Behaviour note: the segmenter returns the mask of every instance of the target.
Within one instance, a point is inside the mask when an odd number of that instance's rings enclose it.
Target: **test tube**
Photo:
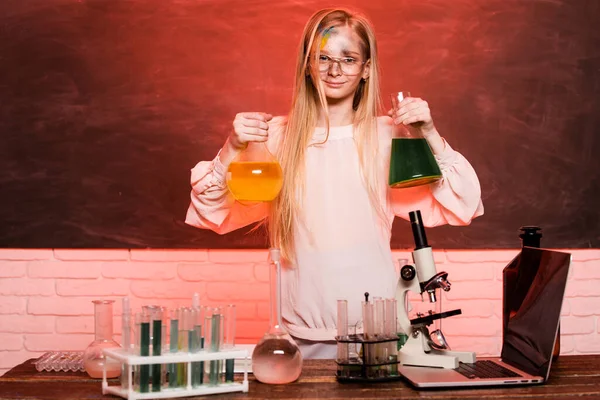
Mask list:
[[[381,297],[374,297],[374,335],[378,340],[382,338],[384,334],[384,329],[385,303]],[[380,363],[384,362],[385,356],[385,351],[384,349],[387,344],[377,343],[374,345],[375,353],[376,363]],[[380,368],[378,372],[383,372]]]
[[[160,356],[162,347],[162,312],[161,308],[154,308],[152,311],[152,356]],[[161,364],[152,364],[152,392],[159,392],[161,389]]]
[[[363,331],[364,339],[372,339],[374,331],[373,326],[373,304],[368,301],[363,301],[362,304]]]
[[[178,346],[180,352],[189,352],[189,336],[188,332],[189,328],[190,308],[180,308],[179,313],[179,333],[178,337],[179,341]],[[177,369],[178,386],[183,387],[187,387],[188,383],[187,377],[188,372],[187,363],[180,363],[177,365]],[[191,381],[189,383],[191,386]]]
[[[207,315],[210,309],[209,307],[201,307],[199,315],[198,314],[197,328],[200,334],[200,349],[203,350],[205,349],[206,338],[207,334],[207,330],[205,322],[205,315]],[[200,361],[200,382],[204,384],[205,366],[204,361]]]
[[[128,297],[124,297],[122,300],[122,346],[125,352],[129,353],[131,350],[130,342],[131,326],[130,302]],[[129,369],[127,363],[122,363],[121,368],[121,388],[128,390],[129,388],[130,378]]]
[[[211,352],[219,352],[221,345],[221,337],[222,333],[221,324],[222,324],[220,311],[219,307],[208,310],[206,317],[205,318],[205,330],[207,337],[208,350]],[[217,385],[219,382],[219,374],[221,370],[221,364],[220,360],[211,360],[209,370],[209,385]]]
[[[169,310],[165,307],[161,306],[160,309],[162,314],[161,329],[161,354],[165,354],[170,352],[168,331],[169,323]],[[168,388],[169,383],[167,377],[168,368],[166,364],[161,364],[161,375],[160,379],[162,388]]]
[[[146,314],[141,314],[140,333],[140,356],[144,357],[149,356],[150,338],[150,316]],[[150,365],[140,365],[140,392],[149,392],[149,383]]]
[[[200,338],[196,329],[195,329],[197,322],[199,311],[200,310],[196,308],[192,308],[190,311],[190,317],[188,334],[188,338],[191,353],[196,353],[200,351]],[[200,362],[191,362],[191,373],[192,387],[196,387],[201,384],[200,377]]]
[[[374,310],[374,304],[368,301],[362,302],[363,320],[363,335],[365,340],[374,340],[374,316],[373,318]],[[375,355],[374,352],[373,344],[369,343],[363,343],[363,353],[366,364],[370,365],[374,364]],[[374,372],[371,367],[367,367],[367,374],[370,375]]]
[[[179,349],[179,341],[178,337],[179,331],[179,310],[175,309],[170,311],[170,336],[169,349],[170,353],[177,353]],[[173,388],[177,387],[177,364],[173,363],[168,365],[169,379],[169,387]]]
[[[337,300],[337,334],[338,338],[337,349],[337,361],[340,362],[345,363],[349,362],[349,344],[340,342],[338,341],[348,339],[347,300]],[[349,376],[350,371],[348,365],[338,365],[338,371],[340,376],[345,377]]]
[[[396,337],[397,317],[397,300],[392,298],[385,300],[385,335],[389,338]],[[391,364],[388,370],[391,375],[397,375],[398,371],[397,360],[397,344],[396,340],[391,342],[387,343],[386,350],[387,361],[395,363]]]
[[[236,306],[234,304],[230,304],[225,307],[224,324],[224,335],[223,348],[229,350],[233,350],[235,343]],[[225,382],[234,382],[234,373],[235,359],[227,359],[225,363]]]
[[[340,339],[348,339],[348,309],[347,300],[337,300],[337,334]],[[347,361],[349,357],[348,351],[348,343],[337,343],[337,359],[343,362]]]
[[[194,344],[194,352],[200,351],[203,347],[202,327],[204,310],[200,305],[200,297],[198,293],[194,293],[192,299],[192,314],[191,327]],[[204,361],[192,362],[192,386],[197,387],[203,383],[204,367]]]
[[[141,355],[141,329],[142,315],[144,314],[137,312],[134,316],[134,345],[133,352],[137,355]],[[140,366],[136,364],[133,368],[133,377],[134,381],[133,382],[135,390],[140,391]]]

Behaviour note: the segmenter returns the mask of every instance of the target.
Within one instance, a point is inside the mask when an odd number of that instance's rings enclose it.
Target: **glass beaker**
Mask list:
[[[299,348],[293,339],[286,331],[282,324],[281,317],[281,274],[280,253],[279,249],[270,249],[270,285],[271,289],[270,296],[270,327],[253,351],[252,358],[252,372],[258,381],[269,384],[284,384],[296,381],[301,374],[303,359]]]
[[[392,137],[389,177],[389,186],[393,188],[403,188],[429,184],[438,180],[443,176],[426,139],[416,129],[402,125],[394,125],[394,137]],[[396,92],[391,95],[393,110],[397,110],[401,101],[411,96],[409,92]]]
[[[86,371],[91,378],[102,378],[104,365],[106,362],[106,372],[107,378],[115,378],[121,375],[121,362],[111,358],[107,360],[102,351],[104,348],[120,348],[119,344],[113,340],[113,300],[95,300],[93,302],[95,309],[95,340],[85,349],[83,357],[83,364]]]
[[[227,185],[234,197],[239,201],[244,201],[265,202],[272,201],[280,192],[283,182],[283,176],[281,167],[278,161],[269,151],[264,142],[251,142],[244,150],[237,155],[229,165],[226,177]]]

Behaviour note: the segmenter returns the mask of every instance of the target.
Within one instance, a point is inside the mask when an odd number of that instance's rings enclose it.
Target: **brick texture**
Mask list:
[[[170,309],[191,305],[192,294],[199,293],[202,306],[216,307],[230,303],[237,304],[236,341],[240,343],[256,343],[269,327],[269,270],[267,250],[162,250],[0,249],[0,375],[28,358],[34,358],[49,350],[83,350],[94,338],[94,309],[92,299],[115,299],[113,310],[114,339],[120,341],[121,302],[122,296],[129,296],[132,309],[138,312],[143,305],[158,304]],[[433,252],[439,270],[448,272],[453,289],[442,296],[443,310],[461,308],[462,315],[446,319],[442,323],[444,333],[454,350],[474,351],[481,356],[494,356],[500,354],[502,277],[502,269],[517,253],[517,249],[485,251],[459,250]],[[586,250],[573,250],[573,263],[562,312],[561,329],[561,354],[600,353],[600,250]],[[410,249],[393,251],[394,260],[405,259],[411,260]],[[428,303],[420,303],[419,295],[414,295],[415,311],[420,307],[431,308]]]

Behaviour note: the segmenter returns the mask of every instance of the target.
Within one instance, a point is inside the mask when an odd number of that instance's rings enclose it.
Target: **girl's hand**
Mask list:
[[[229,137],[229,142],[232,147],[237,150],[242,150],[246,148],[249,142],[264,142],[268,140],[268,126],[267,122],[274,118],[270,114],[259,112],[245,112],[237,114],[233,122],[233,126],[234,130]]]
[[[410,125],[419,131],[425,138],[430,135],[436,132],[431,115],[431,113],[427,102],[419,98],[407,97],[400,102],[397,110],[392,109],[387,113],[392,118],[395,124]]]

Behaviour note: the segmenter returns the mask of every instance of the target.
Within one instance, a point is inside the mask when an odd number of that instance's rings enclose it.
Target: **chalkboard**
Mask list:
[[[236,112],[262,110],[277,115],[285,115],[290,105],[295,55],[303,26],[313,11],[338,4],[320,1],[223,0],[2,0],[0,7],[0,247],[29,248],[249,248],[266,246],[264,231],[250,234],[245,229],[223,236],[183,224],[189,200],[189,171],[199,160],[212,160],[228,134]],[[481,181],[485,214],[466,227],[441,227],[428,229],[429,243],[438,248],[513,248],[519,246],[517,232],[520,225],[537,224],[543,228],[545,246],[568,248],[599,247],[600,150],[598,132],[600,125],[600,1],[592,0],[393,0],[348,1],[343,4],[362,10],[374,23],[381,55],[384,95],[394,90],[409,90],[429,101],[437,127],[446,139],[473,164]],[[397,220],[394,225],[393,248],[410,248],[413,242],[407,221]]]

